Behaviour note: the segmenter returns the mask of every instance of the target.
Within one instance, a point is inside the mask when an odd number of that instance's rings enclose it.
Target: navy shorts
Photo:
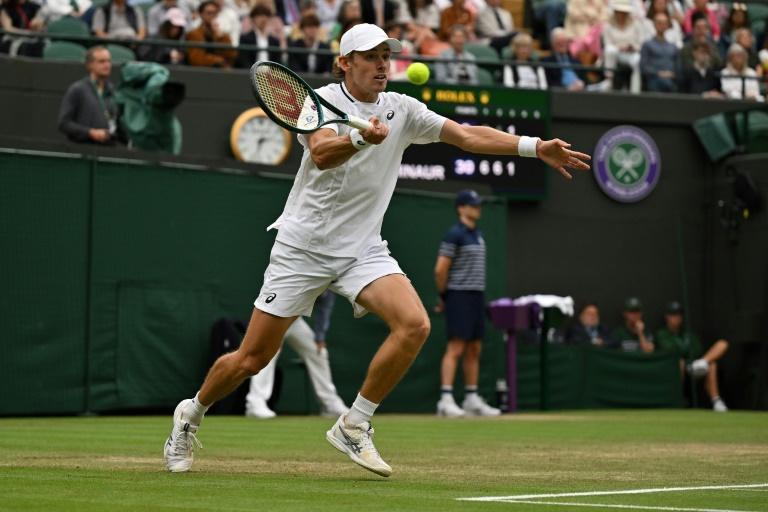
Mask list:
[[[452,339],[456,338],[467,341],[483,339],[485,330],[485,312],[484,293],[480,291],[448,290],[445,296],[445,310],[447,338]]]

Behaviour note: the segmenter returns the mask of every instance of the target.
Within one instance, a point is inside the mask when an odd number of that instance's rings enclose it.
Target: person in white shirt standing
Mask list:
[[[393,469],[382,459],[374,445],[371,418],[378,406],[404,375],[417,356],[430,331],[430,321],[419,296],[389,251],[380,233],[384,215],[394,191],[404,150],[410,145],[443,141],[469,152],[537,157],[570,178],[567,168],[589,170],[588,155],[571,150],[569,144],[558,139],[547,140],[513,135],[485,126],[463,126],[433,112],[415,98],[385,91],[391,53],[401,51],[401,43],[373,24],[359,24],[341,37],[338,75],[343,81],[319,88],[316,93],[349,114],[369,119],[372,127],[364,132],[344,124],[328,125],[308,135],[298,137],[305,151],[283,213],[273,225],[279,230],[245,337],[238,350],[217,359],[196,396],[180,402],[175,411],[172,430],[164,449],[167,469],[176,473],[190,470],[199,427],[208,406],[232,392],[247,378],[261,371],[279,349],[285,332],[298,316],[310,315],[316,297],[328,288],[349,300],[357,317],[369,311],[381,318],[391,331],[370,362],[367,375],[349,412],[340,416],[325,438],[361,466],[381,476],[389,476]]]

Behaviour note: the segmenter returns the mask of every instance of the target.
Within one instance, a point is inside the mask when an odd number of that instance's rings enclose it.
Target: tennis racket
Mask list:
[[[367,120],[347,114],[325,100],[314,91],[306,82],[290,69],[280,64],[269,61],[258,61],[251,68],[250,75],[254,94],[267,116],[279,125],[293,132],[306,134],[311,133],[328,124],[344,123],[363,131],[370,129],[372,125]],[[326,110],[339,117],[326,119]]]

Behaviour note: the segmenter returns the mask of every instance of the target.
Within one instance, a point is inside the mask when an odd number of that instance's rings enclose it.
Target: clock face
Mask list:
[[[249,115],[240,125],[233,138],[234,148],[236,156],[246,162],[273,165],[280,164],[287,157],[290,144],[290,135],[282,128],[263,115]]]

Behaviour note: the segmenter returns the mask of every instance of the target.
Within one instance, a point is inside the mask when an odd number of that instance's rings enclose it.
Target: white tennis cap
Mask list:
[[[402,44],[397,39],[389,38],[385,32],[381,28],[376,25],[370,24],[359,24],[354,26],[344,33],[340,42],[340,55],[345,56],[354,51],[366,51],[374,48],[380,44],[386,42],[392,52],[397,53],[402,52]]]

